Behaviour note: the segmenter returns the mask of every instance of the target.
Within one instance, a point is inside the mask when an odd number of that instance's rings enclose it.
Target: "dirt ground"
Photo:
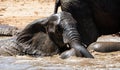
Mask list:
[[[94,59],[84,58],[78,57],[80,58],[74,57],[72,57],[64,60],[59,58],[59,55],[56,55],[51,57],[47,57],[41,58],[42,57],[37,58],[26,56],[11,56],[7,57],[3,56],[0,56],[0,70],[119,70],[120,68],[120,51],[116,52],[106,53],[101,53],[95,52],[91,54],[96,58]],[[52,13],[53,15],[54,4],[55,0],[0,0],[0,24],[7,24],[18,27],[19,28],[23,28],[28,24],[34,20],[40,18],[46,17],[51,15]]]
[[[20,28],[23,28],[29,23],[36,19],[37,19],[49,16],[52,14],[53,14],[54,8],[54,2],[56,1],[52,0],[0,0],[0,24],[8,24],[14,26],[16,26]]]

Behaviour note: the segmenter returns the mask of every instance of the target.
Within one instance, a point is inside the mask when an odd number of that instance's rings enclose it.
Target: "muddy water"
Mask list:
[[[37,57],[23,56],[17,56],[19,55],[13,56],[0,56],[0,70],[120,70],[120,51],[116,51],[118,52],[105,53],[91,52],[95,58],[94,59],[84,58],[78,57],[74,57],[74,56],[67,59],[63,59],[65,60],[59,58],[59,55],[57,55],[50,57],[39,57],[35,58]],[[3,38],[3,37],[0,39],[6,39],[5,37]]]

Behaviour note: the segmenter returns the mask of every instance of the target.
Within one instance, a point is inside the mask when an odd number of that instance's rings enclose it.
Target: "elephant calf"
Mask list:
[[[71,14],[66,12],[59,12],[61,13],[51,15],[50,17],[46,18],[41,20],[41,19],[36,20],[30,24],[26,27],[25,28],[18,36],[17,39],[17,43],[22,43],[30,45],[30,47],[25,51],[31,52],[31,50],[35,50],[36,49],[40,53],[34,52],[38,54],[41,53],[42,55],[43,51],[49,54],[53,53],[51,51],[55,51],[60,54],[61,54],[61,58],[65,58],[69,57],[73,55],[81,56],[81,55],[88,58],[93,58],[93,57],[86,48],[84,44],[81,42],[79,33],[78,32],[76,28],[76,22],[73,18]],[[48,45],[43,46],[39,45],[42,44],[39,42],[43,39],[39,38],[40,34],[39,33],[41,32],[46,33],[49,37],[51,39],[47,39],[52,41],[47,41],[52,43],[52,44],[48,46]],[[50,51],[49,53],[47,50],[51,50]],[[47,44],[46,42],[45,44]],[[49,47],[50,46],[52,47]]]

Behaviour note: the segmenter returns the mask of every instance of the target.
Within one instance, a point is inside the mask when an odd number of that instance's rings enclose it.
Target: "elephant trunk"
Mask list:
[[[80,35],[77,30],[76,27],[68,25],[65,25],[63,32],[63,38],[64,42],[69,44],[71,48],[74,48],[77,52],[81,53],[84,57],[90,58],[94,58],[90,53],[85,47],[85,45],[81,42],[80,37]]]

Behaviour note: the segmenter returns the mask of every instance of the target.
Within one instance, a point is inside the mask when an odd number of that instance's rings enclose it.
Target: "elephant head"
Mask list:
[[[93,57],[85,47],[85,43],[84,45],[81,41],[80,34],[78,33],[76,24],[77,22],[75,21],[70,13],[66,12],[62,11],[64,12],[57,13],[59,14],[54,14],[48,18],[48,26],[47,30],[48,28],[48,33],[53,42],[57,44],[61,46],[60,47],[65,45],[69,45],[69,47],[74,49],[77,53],[81,53],[84,57],[90,58],[94,58]]]

